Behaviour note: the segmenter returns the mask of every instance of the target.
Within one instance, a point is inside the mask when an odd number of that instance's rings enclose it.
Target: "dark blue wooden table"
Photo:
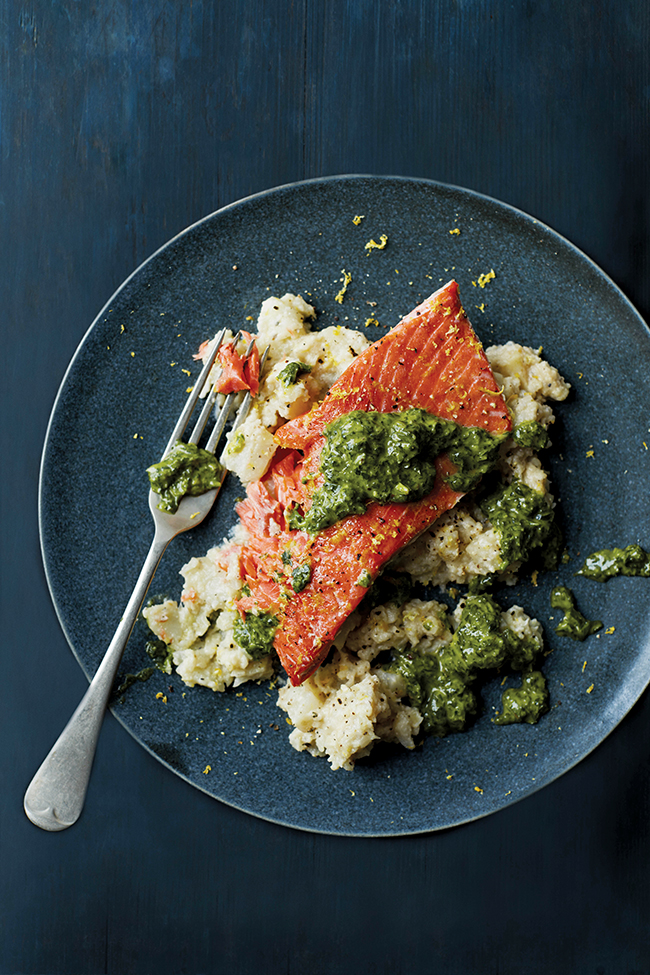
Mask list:
[[[57,2],[3,0],[0,155],[3,355],[2,406],[2,760],[0,814],[0,973],[74,973],[211,973],[525,975],[650,973],[650,700],[645,695],[615,732],[583,763],[538,794],[489,818],[443,833],[401,839],[359,840],[301,833],[254,819],[210,799],[168,772],[108,716],[84,814],[74,829],[54,835],[40,832],[23,816],[21,796],[34,771],[84,691],[85,680],[58,626],[41,567],[37,521],[38,468],[48,416],[66,365],[97,311],[131,270],[175,233],[220,206],[267,187],[315,176],[354,172],[423,176],[475,189],[528,211],[575,242],[608,273],[647,318],[650,312],[650,8],[641,0],[498,2],[494,0],[285,0]]]

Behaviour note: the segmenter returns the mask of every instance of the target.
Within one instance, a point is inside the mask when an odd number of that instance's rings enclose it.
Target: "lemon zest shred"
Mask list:
[[[365,249],[369,254],[373,249],[382,250],[386,248],[388,241],[387,235],[383,234],[380,237],[380,243],[377,243],[373,238],[365,244]]]
[[[343,277],[341,279],[343,286],[339,291],[335,297],[335,301],[340,304],[342,304],[348,287],[352,279],[352,275],[344,269],[342,269],[342,273]]]

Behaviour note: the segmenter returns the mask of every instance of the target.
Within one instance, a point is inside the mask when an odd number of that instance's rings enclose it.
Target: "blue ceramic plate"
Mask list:
[[[152,534],[144,469],[159,457],[192,380],[180,370],[197,371],[191,354],[222,325],[247,326],[269,294],[300,293],[317,306],[319,327],[340,323],[363,330],[370,315],[381,324],[367,333],[376,338],[450,277],[458,279],[464,305],[485,345],[511,340],[542,349],[574,387],[570,398],[556,409],[551,468],[555,496],[561,499],[571,561],[559,571],[496,594],[506,606],[516,602],[544,623],[550,655],[545,662],[553,709],[535,726],[495,727],[490,718],[498,698],[498,680],[486,690],[484,713],[469,731],[441,740],[428,739],[413,752],[381,747],[350,774],[290,748],[285,718],[265,684],[218,695],[156,671],[148,682],[135,684],[113,708],[114,714],[142,745],[180,776],[216,798],[259,817],[308,830],[345,835],[383,836],[437,830],[487,815],[534,792],[576,764],[604,739],[641,695],[650,678],[650,583],[642,579],[614,579],[604,585],[574,577],[582,556],[597,548],[637,542],[650,547],[648,391],[650,336],[643,321],[616,286],[583,253],[538,221],[504,204],[463,189],[417,179],[352,176],[309,181],[264,192],[215,212],[176,237],[145,262],[111,298],[83,339],[66,374],[53,411],[43,455],[40,508],[42,547],[52,598],[71,647],[87,676],[93,673],[117,623],[148,548]],[[170,545],[149,592],[179,598],[181,565],[220,541],[233,524],[233,501],[243,490],[231,477],[211,519]],[[571,585],[585,614],[614,629],[582,644],[555,636],[548,594],[558,581]],[[136,672],[150,662],[143,652],[148,630],[139,622],[127,648],[121,672]],[[342,304],[335,303],[344,268],[353,276]],[[366,253],[365,243],[387,234],[387,248]],[[493,269],[496,276],[482,289],[474,282]]]

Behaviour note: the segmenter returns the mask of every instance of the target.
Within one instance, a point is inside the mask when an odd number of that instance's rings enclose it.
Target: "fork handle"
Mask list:
[[[159,561],[171,538],[168,533],[157,531],[146,559],[117,630],[82,700],[32,780],[24,796],[24,809],[30,821],[46,831],[60,831],[74,824],[82,811],[100,730],[119,663]]]

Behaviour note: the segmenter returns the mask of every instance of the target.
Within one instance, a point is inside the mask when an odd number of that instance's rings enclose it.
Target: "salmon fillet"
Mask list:
[[[294,686],[301,683],[314,672],[326,656],[342,624],[355,609],[387,561],[457,503],[463,494],[450,488],[444,478],[456,470],[445,453],[436,459],[436,478],[433,490],[420,501],[383,504],[371,502],[362,515],[350,515],[314,535],[288,527],[288,513],[294,505],[307,512],[312,496],[323,480],[319,465],[327,424],[354,410],[389,412],[418,408],[465,426],[478,426],[495,435],[511,431],[511,418],[482,348],[461,305],[456,281],[451,282],[424,301],[389,333],[362,353],[333,385],[322,402],[306,414],[285,424],[274,434],[281,449],[264,479],[248,485],[247,498],[236,507],[250,539],[241,552],[240,570],[250,593],[237,602],[242,614],[252,610],[274,614],[278,621],[273,645]],[[292,572],[301,566],[311,567],[310,579],[297,593],[292,585]]]

